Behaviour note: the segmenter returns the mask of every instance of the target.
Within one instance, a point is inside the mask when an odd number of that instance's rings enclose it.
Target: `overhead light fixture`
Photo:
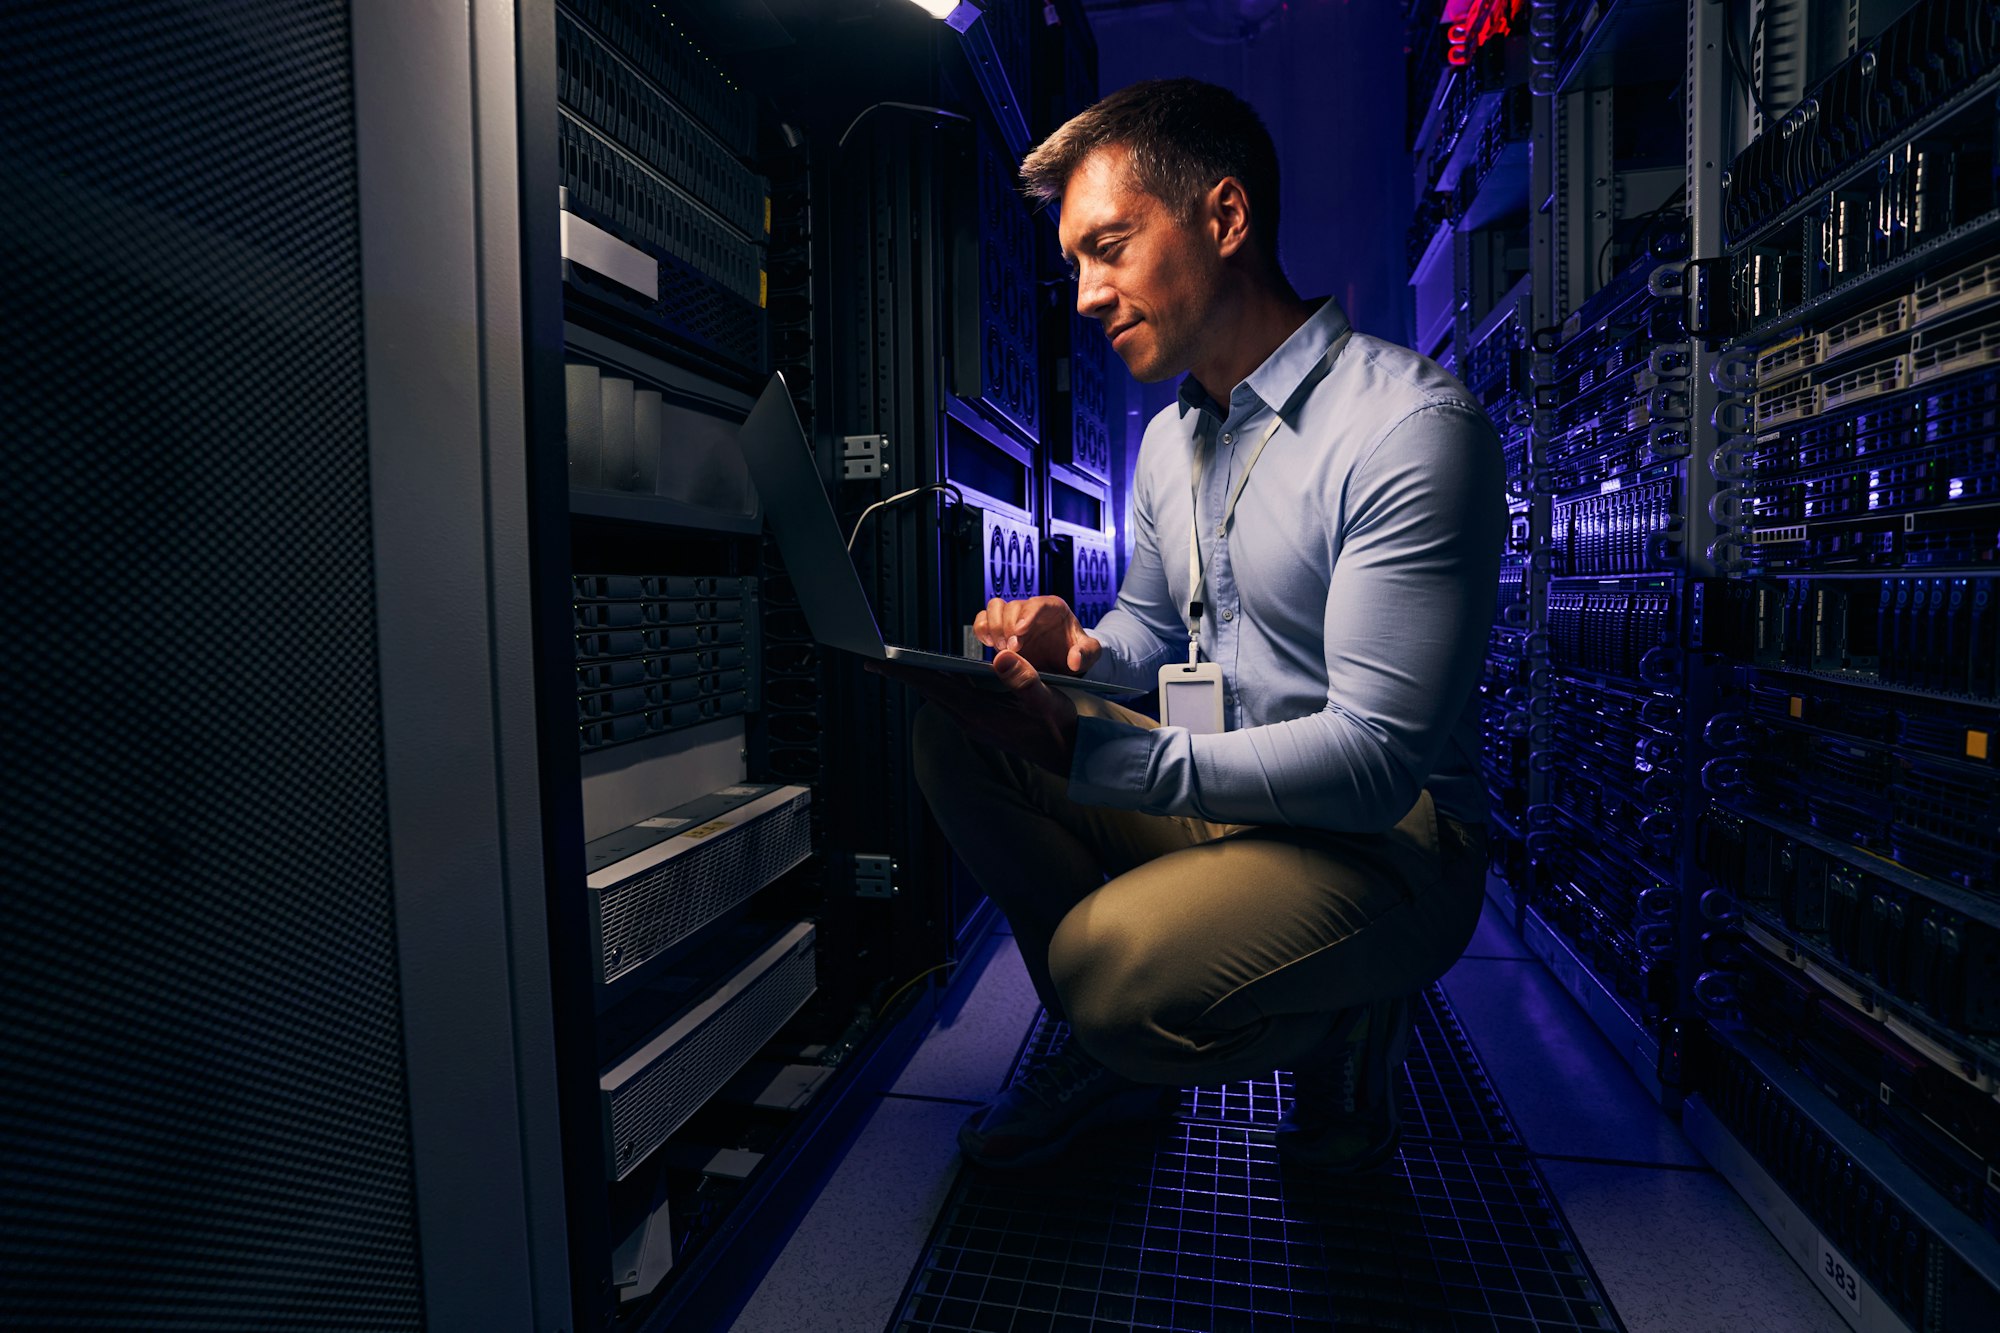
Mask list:
[[[956,31],[963,33],[979,19],[982,11],[970,0],[912,0],[921,8],[933,17],[945,22]]]
[[[1025,154],[1030,146],[1026,118],[995,49],[989,25],[978,23],[983,11],[971,0],[911,0],[920,8],[958,33],[975,79],[988,103],[1004,142],[1017,159]]]

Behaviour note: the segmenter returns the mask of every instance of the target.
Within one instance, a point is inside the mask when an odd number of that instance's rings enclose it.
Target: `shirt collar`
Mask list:
[[[1337,301],[1323,296],[1308,319],[1238,386],[1232,402],[1242,402],[1246,393],[1272,411],[1282,411],[1334,342],[1349,329],[1349,322]],[[1229,419],[1230,408],[1218,402],[1190,375],[1183,377],[1179,392],[1179,414],[1183,419],[1190,410],[1207,411],[1221,421]]]

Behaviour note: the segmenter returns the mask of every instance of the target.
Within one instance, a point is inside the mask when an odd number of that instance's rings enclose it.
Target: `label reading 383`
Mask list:
[[[1818,1238],[1819,1265],[1816,1271],[1821,1282],[1828,1287],[1858,1316],[1861,1307],[1859,1280],[1853,1265],[1827,1242],[1821,1234]]]

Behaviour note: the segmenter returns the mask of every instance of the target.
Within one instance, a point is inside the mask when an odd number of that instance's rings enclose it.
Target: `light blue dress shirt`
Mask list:
[[[1201,655],[1224,669],[1227,733],[1201,736],[1173,726],[1146,731],[1091,716],[1081,719],[1069,793],[1080,802],[1228,822],[1376,832],[1396,824],[1428,786],[1441,814],[1483,823],[1487,802],[1479,772],[1478,680],[1495,609],[1497,570],[1508,521],[1500,443],[1480,406],[1454,377],[1410,350],[1359,333],[1345,340],[1323,377],[1314,372],[1349,324],[1329,299],[1220,405],[1188,377],[1178,404],[1162,410],[1146,429],[1132,489],[1133,555],[1115,607],[1091,631],[1105,649],[1089,676],[1150,688],[1160,665],[1187,657],[1188,532],[1195,519],[1192,462],[1202,434],[1214,441],[1201,477],[1199,537],[1206,589]],[[1231,487],[1276,412],[1281,420],[1245,485],[1225,533],[1217,534]]]

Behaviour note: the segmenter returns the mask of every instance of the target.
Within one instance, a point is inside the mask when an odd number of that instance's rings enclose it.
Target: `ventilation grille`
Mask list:
[[[600,892],[599,902],[602,979],[608,983],[644,964],[764,888],[811,855],[810,792],[790,788],[797,793],[781,805],[700,843],[696,847]]]
[[[1866,311],[1828,329],[1821,337],[1822,346],[1820,356],[1822,361],[1845,355],[1859,348],[1903,332],[1908,326],[1908,298],[1899,297],[1889,302]]]
[[[136,1],[118,6],[0,6],[0,162],[12,181],[0,275],[0,413],[9,434],[0,621],[6,923],[0,934],[0,1065],[6,1071],[0,1161],[0,1327],[416,1330],[423,1327],[378,699],[351,40],[347,4],[317,0],[195,5]]]
[[[1032,524],[988,509],[983,513],[981,528],[982,587],[984,600],[995,598],[1020,599],[1038,595],[1040,588],[1040,563],[1037,532]]]
[[[718,992],[602,1081],[601,1092],[609,1134],[608,1167],[613,1179],[624,1179],[756,1054],[810,998],[816,989],[815,928],[802,922],[749,964]]]
[[[1114,551],[1110,541],[1079,531],[1065,531],[1070,577],[1068,599],[1080,623],[1087,627],[1098,624],[1115,604],[1117,592]]]
[[[1922,323],[1938,318],[1956,309],[1987,300],[2000,294],[2000,257],[1984,260],[1932,282],[1918,285],[1912,296],[1913,323]]]

